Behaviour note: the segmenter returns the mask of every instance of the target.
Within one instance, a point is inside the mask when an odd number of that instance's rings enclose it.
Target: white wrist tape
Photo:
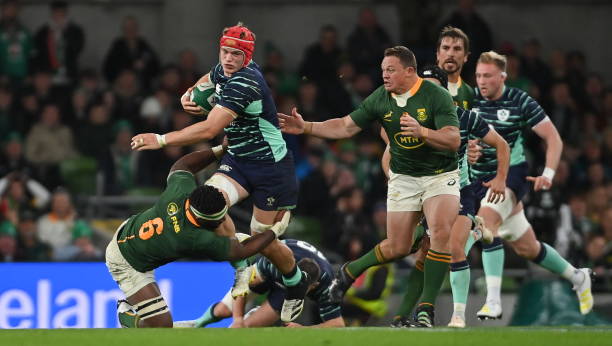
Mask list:
[[[217,160],[221,159],[221,158],[224,154],[224,150],[222,145],[219,145],[212,148],[211,149]]]
[[[161,148],[165,147],[167,145],[165,135],[154,134],[156,135],[156,137],[157,141]]]
[[[548,179],[548,180],[552,182],[553,178],[554,178],[556,171],[548,167],[546,167],[543,172],[542,175],[544,177]]]

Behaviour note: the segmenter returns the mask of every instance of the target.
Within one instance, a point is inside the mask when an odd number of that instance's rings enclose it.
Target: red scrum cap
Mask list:
[[[243,52],[245,56],[245,58],[243,66],[247,66],[251,60],[255,45],[255,34],[246,27],[240,22],[237,25],[224,29],[220,41],[220,47],[227,47],[237,49]]]

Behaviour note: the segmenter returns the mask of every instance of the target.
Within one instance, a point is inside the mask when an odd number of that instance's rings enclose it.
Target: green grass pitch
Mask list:
[[[499,346],[508,345],[515,346],[550,345],[554,346],[573,345],[587,346],[592,345],[612,345],[612,328],[566,327],[529,327],[525,328],[509,327],[507,328],[470,328],[463,330],[453,330],[445,328],[438,328],[430,330],[415,329],[367,328],[322,329],[310,329],[268,328],[235,330],[210,328],[206,329],[79,329],[47,330],[0,330],[0,346],[15,346],[69,346],[73,345],[84,346],[120,346],[143,345],[147,346],[166,345],[187,346],[192,345],[215,346],[247,345],[252,346],[269,346],[273,345],[294,346],[325,346],[348,345],[352,346],[365,345],[369,346],[388,345],[436,345]]]

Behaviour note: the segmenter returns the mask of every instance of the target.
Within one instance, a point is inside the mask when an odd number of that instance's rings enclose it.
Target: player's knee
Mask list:
[[[260,222],[256,219],[254,215],[253,214],[250,224],[250,228],[253,233],[261,233],[272,228],[274,226],[271,224],[265,224]]]
[[[534,244],[516,244],[512,246],[514,250],[519,256],[528,260],[532,260],[536,258],[539,252],[539,250],[538,243]]]
[[[404,257],[409,255],[412,247],[410,243],[406,242],[395,242],[391,247],[392,252],[391,257],[395,259],[396,258]]]
[[[145,327],[170,328],[173,326],[172,318],[168,307],[162,296],[157,296],[157,297],[142,301],[134,306],[135,310],[139,317],[139,325]]]

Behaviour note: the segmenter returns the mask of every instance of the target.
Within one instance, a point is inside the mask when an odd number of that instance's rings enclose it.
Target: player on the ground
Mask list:
[[[487,285],[487,301],[477,314],[480,319],[492,319],[501,318],[502,314],[500,293],[504,259],[502,237],[507,241],[517,254],[572,282],[580,303],[580,313],[585,314],[592,310],[593,302],[591,287],[590,268],[577,269],[560,256],[554,248],[537,240],[531,227],[525,216],[521,200],[528,190],[528,181],[534,182],[534,191],[550,188],[561,155],[563,144],[555,127],[538,103],[525,92],[515,88],[505,86],[506,72],[506,58],[498,53],[492,51],[481,54],[477,62],[476,77],[478,87],[473,109],[507,141],[511,148],[510,167],[507,180],[506,199],[496,205],[488,202],[488,191],[476,195],[483,197],[478,215],[484,218],[487,225],[496,236],[492,244],[483,246],[483,261]],[[545,169],[540,177],[527,177],[527,164],[524,153],[524,144],[523,131],[529,128],[546,142],[546,156]],[[492,177],[497,167],[497,161],[492,148],[483,144],[481,159],[472,165],[471,172],[474,178],[486,181]]]
[[[161,135],[149,133],[136,135],[133,139],[133,148],[140,150],[158,149],[167,145],[183,146],[214,138],[224,130],[229,143],[228,152],[223,158],[217,171],[205,184],[221,189],[229,207],[251,195],[253,202],[253,215],[251,221],[251,230],[253,234],[267,230],[281,211],[293,209],[296,205],[298,189],[292,153],[288,150],[279,128],[274,101],[258,65],[251,60],[255,45],[255,34],[240,23],[235,26],[224,29],[220,41],[219,63],[195,84],[212,81],[216,86],[217,102],[205,120],[180,130]],[[261,253],[272,261],[283,274],[285,284],[289,287],[281,315],[282,321],[290,321],[290,316],[297,317],[303,308],[303,299],[307,287],[302,281],[302,274],[289,249],[280,242],[274,242]],[[249,272],[243,262],[239,266],[232,295],[236,296],[247,293]],[[193,87],[180,99],[186,112],[200,114],[204,111],[188,98],[188,93]],[[234,235],[234,226],[229,217],[218,232],[228,235]]]
[[[379,122],[390,137],[391,149],[390,178],[388,186],[387,209],[387,238],[359,259],[344,264],[339,271],[332,292],[334,299],[340,300],[356,278],[369,267],[394,260],[408,255],[412,246],[414,230],[424,211],[429,224],[431,235],[431,246],[425,261],[424,291],[418,310],[419,318],[423,326],[431,326],[433,322],[433,305],[448,268],[450,257],[448,241],[450,230],[459,209],[459,179],[457,165],[457,153],[460,143],[459,124],[452,99],[447,91],[431,82],[418,78],[416,58],[407,47],[399,46],[387,49],[381,65],[384,84],[372,93],[357,109],[347,116],[320,122],[305,122],[295,108],[291,115],[279,114],[281,129],[290,134],[305,133],[324,138],[337,139],[351,137],[375,121]]]
[[[495,192],[489,196],[495,202],[504,199],[505,183],[509,161],[509,149],[507,143],[475,113],[457,106],[456,110],[460,124],[461,144],[458,152],[460,172],[460,194],[461,208],[451,230],[450,240],[451,254],[451,281],[460,279],[469,281],[469,265],[466,260],[464,249],[469,249],[474,242],[484,237],[485,242],[492,242],[492,234],[482,223],[481,219],[476,216],[477,206],[474,200],[473,192],[475,184],[483,184],[478,181],[470,183],[467,161],[465,157],[468,139],[473,138],[479,138],[493,147],[497,149],[497,157],[499,163],[497,177],[483,185]],[[409,276],[409,288],[404,297],[392,326],[397,327],[405,327],[410,326],[409,316],[420,294],[418,288],[422,287],[423,273],[423,265],[418,261],[423,259],[417,257],[417,264]],[[430,66],[421,70],[419,76],[444,87],[448,84],[446,72],[437,66]],[[462,304],[464,309],[467,298],[467,292],[453,292],[455,306]],[[383,158],[383,167],[388,167],[389,156],[385,154]],[[475,232],[470,236],[473,222]]]
[[[281,274],[267,258],[261,257],[254,262],[254,273],[249,284],[251,292],[258,294],[268,294],[265,302],[244,315],[244,309],[246,301],[246,296],[238,297],[234,300],[229,291],[221,301],[212,304],[201,317],[193,321],[185,321],[174,323],[178,327],[203,327],[226,318],[233,317],[234,320],[231,327],[237,328],[244,327],[257,327],[272,326],[278,321],[283,300],[286,293],[286,288],[283,283]],[[303,271],[307,273],[309,286],[307,296],[316,303],[322,323],[314,325],[312,327],[345,327],[341,312],[341,306],[337,303],[333,303],[329,295],[329,288],[334,277],[332,267],[323,254],[310,244],[301,240],[288,239],[283,241],[292,251],[296,260]],[[301,326],[296,323],[291,323],[286,326],[294,327]]]
[[[197,187],[194,174],[216,160],[212,150],[192,152],[184,156],[173,165],[167,179],[167,186],[154,206],[129,218],[121,224],[106,249],[106,264],[110,273],[128,299],[118,302],[118,314],[120,323],[124,327],[136,328],[141,327],[172,327],[172,316],[154,278],[154,269],[181,258],[207,258],[218,261],[234,261],[244,259],[255,254],[283,233],[289,221],[289,215],[285,214],[282,220],[269,229],[242,243],[228,237],[216,235],[213,231],[224,221],[228,209],[222,194],[217,188],[207,185]]]
[[[450,26],[447,26],[442,29],[438,39],[436,55],[437,65],[447,73],[448,77],[448,90],[457,106],[467,110],[471,109],[475,94],[473,88],[461,79],[462,68],[467,61],[470,53],[469,46],[469,38],[461,29]]]

